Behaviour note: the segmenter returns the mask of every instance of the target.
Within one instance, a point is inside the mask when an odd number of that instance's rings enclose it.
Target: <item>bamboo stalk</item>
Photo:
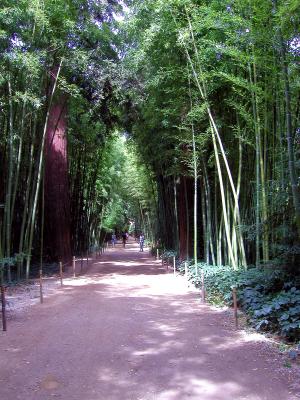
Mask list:
[[[204,174],[204,186],[206,203],[207,217],[207,224],[209,248],[211,254],[212,264],[214,265],[216,264],[214,250],[212,236],[212,220],[211,199],[211,192],[210,185],[208,177],[206,165],[202,157],[202,163]],[[209,260],[207,261],[210,261],[210,259],[208,256]]]
[[[11,250],[11,233],[12,225],[11,214],[12,198],[13,172],[14,150],[14,140],[13,113],[12,94],[11,81],[11,77],[9,73],[8,78],[9,106],[9,123],[8,158],[8,167],[7,190],[6,195],[4,213],[5,229],[6,255],[9,259]],[[7,271],[8,275],[8,281],[11,282],[11,267],[9,263]]]
[[[28,205],[30,197],[30,192],[33,164],[34,144],[32,141],[30,148],[29,165],[29,169],[26,187],[26,191],[23,211],[21,228],[20,232],[19,247],[19,254],[23,253],[24,246],[25,224],[26,224],[28,209]],[[22,255],[22,259],[18,264],[18,279],[20,279],[22,274],[23,261],[23,257]],[[36,118],[34,121],[34,126],[33,130],[35,134],[36,128]],[[30,213],[28,216],[28,222],[30,219]]]
[[[189,261],[189,246],[190,236],[189,232],[190,228],[189,219],[189,208],[187,191],[186,178],[187,177],[183,177],[184,187],[185,208],[186,218],[186,256]]]
[[[284,84],[285,92],[285,102],[286,124],[286,134],[287,146],[288,164],[289,174],[292,193],[293,202],[295,214],[295,220],[297,225],[298,233],[298,240],[300,236],[300,191],[298,183],[297,170],[295,161],[294,144],[294,140],[292,131],[293,127],[292,118],[292,111],[291,96],[288,63],[286,55],[286,46],[283,38],[281,29],[279,29],[280,52],[281,56],[281,67]]]
[[[255,161],[256,188],[256,209],[255,213],[256,221],[255,226],[256,224],[256,258],[255,263],[257,268],[260,264],[260,225],[259,227],[260,221],[260,207],[261,209],[260,200],[260,157],[260,125],[258,124],[257,111],[257,102],[255,98],[255,90],[252,89],[251,91],[252,109],[254,121],[255,135],[255,152],[256,156]],[[252,70],[250,64],[248,65],[249,73],[249,77],[251,85],[254,86],[252,75]]]
[[[43,258],[44,238],[44,217],[45,189],[45,171],[43,166],[42,177],[42,206],[41,215],[42,219],[41,224],[41,235],[40,256],[40,269],[39,273],[40,289],[40,301],[42,305],[44,301],[43,294],[43,282],[42,278],[43,272]]]
[[[208,102],[207,101],[207,92],[206,83],[204,79],[197,47],[196,46],[193,30],[190,18],[186,8],[185,8],[188,21],[190,34],[193,44],[198,63],[198,68],[200,72],[200,79],[199,79],[186,44],[187,43],[183,42],[188,62],[190,64],[196,84],[200,92],[201,97],[206,104],[206,108],[211,128],[213,142],[215,154],[216,158],[219,158],[218,153],[217,144],[218,143],[225,166],[232,191],[235,201],[235,205],[237,213],[238,224],[240,225],[240,214],[237,194],[228,162],[225,150],[214,118]],[[227,221],[227,212],[224,212],[224,223],[226,236],[228,243],[229,256],[233,266],[236,270],[237,266],[233,256],[232,249],[232,245],[231,240],[229,234],[229,229]],[[240,232],[238,232],[239,237],[239,241],[241,248],[242,254],[244,245],[242,236]],[[223,204],[222,187],[223,185],[220,181],[220,187],[222,202]],[[218,170],[219,178],[220,174]],[[217,163],[219,162],[217,159]]]
[[[229,253],[229,258],[234,269],[237,267],[235,261],[233,254],[232,244],[230,234],[229,224],[228,217],[228,213],[225,196],[225,190],[223,180],[222,172],[217,148],[215,136],[213,130],[212,130],[212,134],[214,151],[216,163],[218,174],[220,188],[221,200],[223,212],[224,225],[227,242],[227,245]],[[212,125],[211,128],[212,129]]]
[[[23,147],[24,127],[25,116],[26,104],[26,99],[23,104],[21,122],[19,142],[17,158],[16,163],[16,171],[14,179],[14,187],[12,192],[11,211],[11,218],[10,216],[11,224],[13,221],[15,207],[15,203],[17,192],[19,180],[20,172],[21,160]]]
[[[175,249],[178,251],[180,247],[179,234],[179,225],[178,214],[177,195],[177,186],[175,176],[173,178],[173,183],[174,201],[174,206],[175,224],[175,232],[176,242]]]
[[[198,227],[198,221],[197,223],[198,217],[197,213],[198,201],[198,160],[196,148],[195,132],[194,125],[193,123],[191,124],[192,140],[193,165],[194,189],[194,230],[193,228],[194,234],[194,261],[196,276],[198,273],[198,265],[197,261],[198,255],[197,231]],[[193,104],[192,100],[191,87],[190,76],[188,75],[189,88],[190,106],[192,110]]]

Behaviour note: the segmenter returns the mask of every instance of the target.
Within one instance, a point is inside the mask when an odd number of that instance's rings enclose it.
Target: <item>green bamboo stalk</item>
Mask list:
[[[5,206],[5,229],[6,247],[6,251],[5,253],[7,258],[10,258],[11,252],[11,236],[12,222],[11,218],[12,198],[13,161],[14,157],[13,138],[14,134],[13,117],[12,91],[11,82],[11,77],[9,73],[8,78],[8,82],[9,108],[9,119],[8,154],[9,152],[8,159],[9,159],[8,174],[7,188]],[[8,275],[8,281],[11,282],[11,267],[9,264],[7,269]]]

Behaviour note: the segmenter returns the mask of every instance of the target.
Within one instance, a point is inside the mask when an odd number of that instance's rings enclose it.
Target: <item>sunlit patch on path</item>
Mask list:
[[[182,400],[188,399],[201,400],[293,400],[297,397],[289,391],[289,381],[274,368],[274,355],[267,352],[260,336],[235,331],[224,312],[201,304],[199,293],[189,288],[182,277],[175,277],[145,252],[139,253],[137,244],[132,242],[124,249],[119,246],[110,249],[100,258],[93,260],[86,274],[65,280],[63,288],[47,299],[44,305],[33,305],[21,321],[10,321],[9,334],[0,334],[0,398],[6,400],[27,399],[41,400],[52,398],[71,400]]]

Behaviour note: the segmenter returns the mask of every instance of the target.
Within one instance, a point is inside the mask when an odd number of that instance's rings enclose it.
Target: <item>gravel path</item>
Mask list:
[[[208,400],[293,400],[298,398],[291,388],[294,383],[278,369],[278,365],[282,366],[280,356],[254,335],[250,335],[235,331],[224,312],[200,304],[199,295],[187,287],[183,277],[175,277],[145,253],[140,253],[135,243],[129,243],[125,250],[119,246],[109,250],[91,266],[84,277],[66,280],[64,287],[45,299],[45,303],[32,305],[26,312],[17,314],[9,320],[8,333],[0,332],[0,400],[46,400],[56,398],[66,400],[183,400],[187,399]]]

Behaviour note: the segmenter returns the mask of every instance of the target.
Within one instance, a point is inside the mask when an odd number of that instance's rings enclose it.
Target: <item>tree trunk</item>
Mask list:
[[[60,260],[64,262],[69,261],[72,255],[71,249],[70,220],[70,201],[68,176],[67,143],[66,130],[67,124],[66,120],[67,114],[66,99],[61,95],[53,104],[51,108],[46,132],[45,171],[45,254],[52,260]]]

